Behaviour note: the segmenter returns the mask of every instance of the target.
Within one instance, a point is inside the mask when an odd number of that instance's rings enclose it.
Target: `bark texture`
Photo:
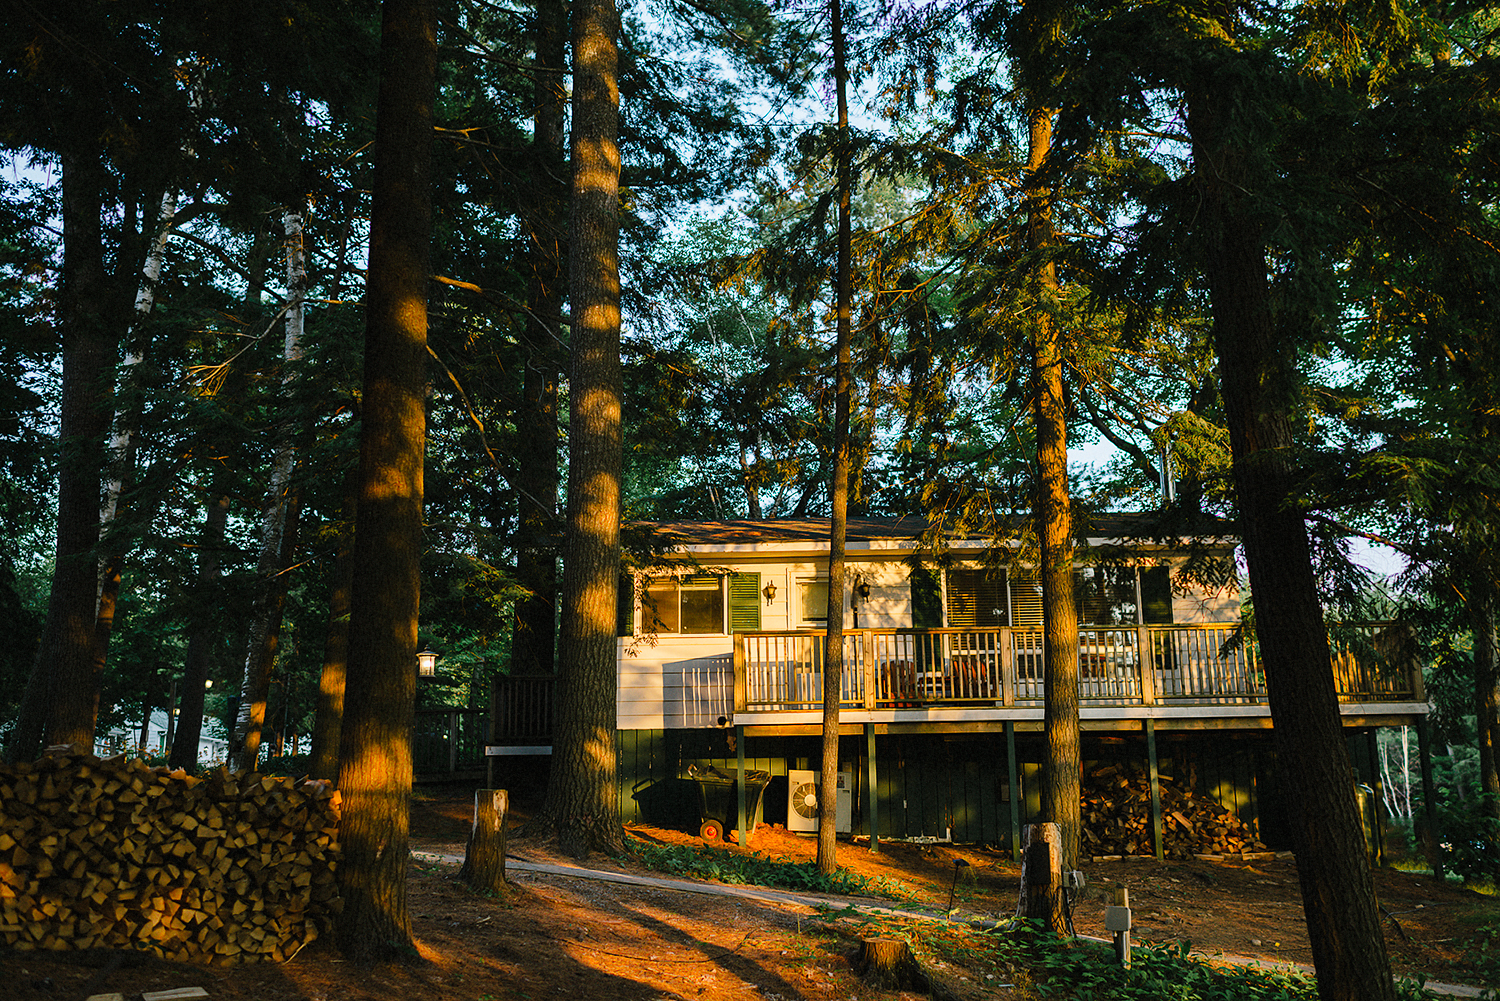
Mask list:
[[[336,927],[337,944],[349,959],[367,960],[404,955],[412,948],[406,889],[420,575],[425,428],[427,297],[431,219],[431,166],[437,51],[435,6],[427,0],[385,0],[383,10],[368,278],[360,460],[347,692],[341,742],[339,783],[343,798],[338,879],[344,906]]]
[[[581,0],[573,6],[572,189],[570,241],[571,359],[567,524],[565,529],[557,715],[552,770],[546,800],[528,830],[537,834],[555,833],[563,850],[579,858],[594,850],[618,855],[624,845],[616,788],[616,613],[621,551],[622,382],[620,352],[618,83],[617,79],[619,16],[613,0]]]
[[[1067,403],[1064,386],[1064,356],[1055,309],[1058,286],[1054,264],[1043,257],[1054,244],[1051,183],[1040,179],[1050,153],[1053,110],[1034,106],[1029,113],[1027,246],[1040,260],[1034,278],[1037,300],[1033,325],[1033,409],[1037,443],[1037,491],[1035,514],[1040,550],[1040,571],[1043,605],[1044,685],[1044,726],[1047,754],[1043,770],[1041,817],[1060,826],[1063,868],[1076,869],[1081,825],[1081,745],[1079,715],[1079,637],[1073,573],[1073,543],[1067,461]]]
[[[206,682],[209,672],[212,635],[206,611],[217,592],[230,497],[221,494],[209,502],[200,544],[195,616],[196,620],[185,657],[178,720],[169,754],[169,764],[174,768],[194,769],[198,763],[198,745],[201,734]]]
[[[240,701],[240,714],[233,743],[241,771],[256,769],[266,718],[267,697],[279,642],[279,633],[295,546],[295,522],[299,499],[292,477],[298,460],[297,429],[285,425],[279,432],[281,440],[273,462],[269,488],[262,514],[261,547],[256,569],[259,584],[248,631]],[[307,286],[306,252],[303,237],[303,214],[291,209],[283,215],[288,286],[283,357],[282,393],[288,404],[297,375],[296,367],[303,358],[303,324]]]
[[[99,520],[105,437],[109,429],[117,329],[107,310],[113,291],[106,267],[101,220],[102,194],[108,179],[98,150],[62,152],[63,264],[57,312],[63,349],[59,436],[60,446],[56,556],[43,631],[8,755],[13,760],[31,759],[45,744],[73,744],[92,751],[99,690],[96,649]]]
[[[567,10],[562,0],[537,0],[533,30],[535,49],[532,175],[521,218],[526,242],[523,269],[528,275],[527,314],[523,330],[525,358],[522,405],[517,416],[519,430],[518,483],[521,545],[517,555],[517,578],[529,596],[517,603],[512,652],[512,674],[549,675],[555,668],[556,562],[555,534],[558,496],[558,383],[562,355],[562,304],[566,280],[568,198],[563,127],[567,98],[563,73],[567,40]]]
[[[328,621],[311,744],[309,771],[310,776],[336,781],[339,769],[339,749],[345,698],[353,567],[352,535],[357,507],[356,483],[351,484],[344,501],[345,527],[341,532],[329,600]],[[357,472],[350,479],[357,479]]]
[[[824,679],[817,865],[820,872],[831,875],[836,869],[837,782],[839,767],[839,719],[844,660],[845,558],[851,463],[850,424],[852,405],[852,301],[850,200],[852,187],[852,171],[848,139],[847,68],[841,0],[830,0],[834,82],[837,96],[838,147],[836,157],[838,218],[835,303],[836,319],[833,456],[830,484],[830,542],[827,619],[824,658]]]
[[[1305,524],[1297,506],[1288,454],[1293,442],[1291,422],[1292,353],[1276,333],[1271,307],[1264,237],[1243,199],[1252,187],[1245,165],[1246,151],[1235,146],[1227,117],[1238,96],[1209,89],[1189,94],[1188,125],[1193,144],[1194,176],[1199,198],[1196,235],[1211,298],[1214,340],[1218,356],[1258,638],[1288,803],[1296,810],[1292,825],[1306,919],[1321,997],[1327,1001],[1381,1001],[1395,996],[1354,797],[1354,776],[1345,744],[1320,601],[1316,591]]]

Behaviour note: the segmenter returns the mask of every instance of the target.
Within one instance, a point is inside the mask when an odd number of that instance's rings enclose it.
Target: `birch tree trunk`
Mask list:
[[[838,219],[836,266],[835,418],[833,432],[833,466],[830,484],[830,544],[826,635],[824,651],[824,677],[817,866],[821,873],[832,874],[837,868],[836,848],[837,790],[839,755],[839,721],[844,659],[844,625],[845,561],[850,470],[850,424],[852,405],[852,302],[850,197],[852,186],[852,170],[848,131],[846,44],[841,0],[830,0],[834,84],[836,89],[838,141],[836,156]]]
[[[262,514],[260,550],[256,570],[260,590],[255,599],[248,632],[235,741],[238,768],[253,771],[258,764],[271,672],[275,661],[282,610],[288,585],[284,570],[291,564],[288,525],[298,500],[292,478],[298,459],[297,428],[285,424],[280,433],[281,441],[273,462],[267,499]],[[307,275],[302,210],[288,210],[283,214],[288,290],[285,318],[282,397],[290,405],[299,364],[302,359]]]

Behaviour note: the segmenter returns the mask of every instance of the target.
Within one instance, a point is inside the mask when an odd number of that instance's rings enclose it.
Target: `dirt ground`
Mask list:
[[[0,997],[17,1001],[76,1001],[114,991],[133,1001],[143,992],[196,986],[225,1001],[534,1001],[561,996],[606,1001],[804,1001],[911,998],[870,989],[854,975],[850,962],[862,937],[885,931],[909,936],[923,961],[955,996],[966,1001],[1034,998],[1025,973],[999,964],[979,933],[918,919],[879,919],[731,898],[512,871],[513,890],[502,898],[475,895],[456,880],[456,865],[418,858],[410,869],[409,906],[421,961],[365,968],[344,963],[329,942],[317,941],[284,965],[183,966],[140,955],[0,952]],[[1090,888],[1074,910],[1077,933],[1102,937],[1105,891],[1117,882],[1130,888],[1138,940],[1190,942],[1194,953],[1242,957],[1267,962],[1310,962],[1293,862],[1215,863],[1123,859],[1086,865]],[[945,909],[951,892],[961,914],[1002,917],[1014,912],[1020,871],[1007,854],[964,846],[884,844],[876,855],[862,842],[840,846],[840,863],[862,874],[899,882],[903,899],[884,906]],[[1422,876],[1383,869],[1375,876],[1396,971],[1451,982],[1479,983],[1456,948],[1479,921],[1500,921],[1500,901]],[[471,792],[419,797],[412,816],[413,851],[461,856],[472,810]],[[812,840],[762,826],[749,849],[771,857],[807,860],[815,854]],[[513,839],[509,854],[528,861],[576,864],[532,844]],[[701,844],[695,834],[633,827],[634,836],[668,843]],[[650,874],[631,863],[593,857],[590,867]]]

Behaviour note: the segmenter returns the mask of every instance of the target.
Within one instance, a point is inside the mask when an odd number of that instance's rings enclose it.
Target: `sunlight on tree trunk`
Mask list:
[[[835,418],[833,432],[833,465],[830,486],[830,545],[825,650],[817,863],[820,872],[831,875],[837,868],[836,835],[839,758],[839,717],[844,664],[844,633],[845,555],[851,457],[849,437],[852,402],[852,340],[851,211],[852,170],[848,131],[846,43],[841,0],[830,0],[834,82],[837,96],[837,185],[838,221],[836,275]]]
[[[565,533],[556,729],[551,774],[545,802],[525,831],[533,836],[555,833],[563,850],[578,858],[596,850],[618,855],[625,848],[616,789],[617,650],[616,621],[621,552],[622,378],[620,361],[619,206],[619,95],[617,77],[619,18],[613,0],[581,0],[573,6],[573,192],[569,266],[572,317],[567,524]]]
[[[437,52],[435,7],[427,0],[385,0],[383,13],[366,315],[364,389],[360,443],[360,486],[355,534],[348,673],[340,755],[340,788],[343,798],[338,876],[344,907],[336,927],[337,944],[347,957],[358,960],[399,957],[411,949],[406,883],[421,555],[431,191],[430,187]]]

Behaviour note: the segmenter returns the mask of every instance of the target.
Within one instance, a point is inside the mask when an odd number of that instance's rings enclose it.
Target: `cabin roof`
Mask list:
[[[830,530],[829,518],[640,523],[632,526],[671,544],[689,547],[757,547],[777,548],[789,544],[827,544]],[[1158,514],[1098,514],[1089,519],[1086,532],[1090,538],[1165,544],[1181,544],[1191,539],[1200,543],[1227,544],[1237,537],[1232,522],[1204,515],[1189,524],[1165,522]],[[905,548],[902,543],[914,544],[926,526],[926,520],[918,515],[886,518],[850,518],[847,523],[847,543],[862,548]],[[963,549],[987,545],[988,536],[968,535],[950,538],[949,544]]]

